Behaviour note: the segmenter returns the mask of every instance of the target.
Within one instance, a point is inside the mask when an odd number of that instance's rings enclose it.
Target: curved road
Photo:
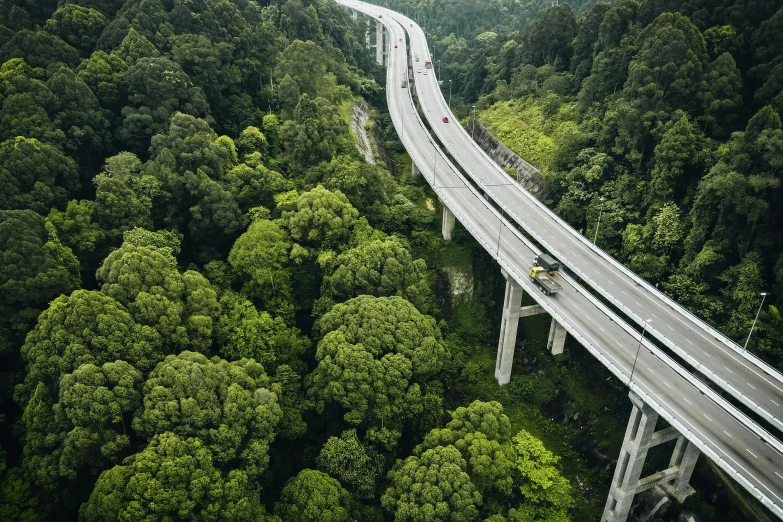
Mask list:
[[[402,80],[407,77],[408,63],[404,32],[418,26],[403,28],[395,19],[396,13],[368,4],[343,0],[339,2],[377,18],[380,13],[395,47],[388,49],[387,97],[391,116],[407,150],[441,200],[455,215],[466,228],[515,280],[616,376],[637,393],[661,415],[777,515],[783,519],[783,456],[780,443],[645,339],[639,353],[633,380],[630,379],[639,341],[639,333],[568,276],[562,277],[563,291],[556,297],[547,297],[537,291],[527,276],[528,262],[539,250],[517,230],[514,223],[498,213],[460,172],[433,141],[416,111],[409,89],[400,87]],[[441,97],[431,69],[427,76],[416,74],[417,89],[422,103],[422,91],[430,83]],[[511,192],[519,188],[513,184],[502,191]],[[430,123],[436,128],[438,121],[433,116]]]
[[[455,118],[443,97],[433,70],[427,77],[416,74],[418,97],[426,119],[441,142],[455,160],[486,193],[528,234],[600,294],[641,327],[645,320],[650,320],[646,332],[660,341],[696,369],[746,405],[778,429],[783,431],[783,375],[740,347],[730,339],[700,320],[587,240],[527,191],[511,180],[508,174],[492,161]],[[410,38],[412,53],[421,57],[422,62],[428,54],[424,33],[419,26],[399,13],[388,11],[386,15],[403,25]],[[443,124],[442,117],[447,114],[454,125]]]

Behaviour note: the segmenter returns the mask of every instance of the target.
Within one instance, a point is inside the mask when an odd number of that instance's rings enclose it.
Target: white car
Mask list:
[[[420,73],[422,72],[420,67],[419,69],[418,67],[417,72]]]

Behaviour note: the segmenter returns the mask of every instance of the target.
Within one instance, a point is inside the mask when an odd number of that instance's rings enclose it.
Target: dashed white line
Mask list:
[[[708,421],[712,422],[712,418],[711,420],[706,414],[703,414],[704,417],[708,419]]]
[[[749,383],[746,383],[749,387],[755,390],[756,390],[756,388],[748,382]]]
[[[732,438],[731,434],[730,434],[724,430],[722,431],[728,436],[730,437],[728,438]]]
[[[663,381],[665,385],[671,389],[671,386],[665,381]]]
[[[689,340],[691,339],[687,339],[686,337],[686,340],[689,344],[693,345],[693,343]]]
[[[781,474],[776,471],[775,474],[782,479],[783,479],[783,475],[779,475]]]
[[[755,454],[748,449],[746,447],[746,451],[751,454],[754,458],[758,458]]]
[[[779,404],[775,401],[771,399],[770,400],[771,402],[777,406],[781,407],[780,406],[780,404]]]
[[[692,405],[692,404],[688,399],[683,397],[683,398],[685,401],[686,402],[690,405]]]
[[[733,371],[726,366],[724,364],[724,368],[728,371],[733,374]]]

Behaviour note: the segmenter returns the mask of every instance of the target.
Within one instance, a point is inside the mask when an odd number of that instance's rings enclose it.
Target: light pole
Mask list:
[[[639,353],[647,326],[651,319],[648,319],[644,321],[643,329],[640,337],[638,346],[632,369],[629,380],[629,387],[630,387],[635,369],[636,364],[638,359]]]
[[[597,224],[594,236],[594,240],[593,242],[595,245],[597,238],[598,232],[600,225],[605,199],[606,198],[602,197],[600,199],[601,203],[601,207]]]
[[[449,104],[448,102],[449,109],[450,111],[451,103],[452,88],[453,82],[450,78],[449,83],[450,83],[449,96]]]
[[[763,305],[765,299],[768,294],[765,292],[759,293],[762,297],[761,303],[758,310],[748,336],[745,343],[743,350],[746,350],[753,332],[754,328]]]
[[[475,133],[475,112],[476,106],[474,105],[472,106],[473,112],[472,132],[471,135],[472,139],[474,139]]]

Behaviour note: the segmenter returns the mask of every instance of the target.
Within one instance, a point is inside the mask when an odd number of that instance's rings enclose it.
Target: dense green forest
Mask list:
[[[783,218],[781,178],[783,174],[783,2],[776,0],[680,0],[538,3],[506,0],[438,2],[402,0],[391,1],[426,25],[444,86],[453,88],[455,110],[468,118],[475,103],[480,121],[502,142],[541,170],[548,189],[542,198],[565,220],[592,239],[601,212],[597,244],[708,322],[743,344],[761,302],[760,292],[769,292],[748,348],[779,369],[783,369],[783,320],[779,308],[783,294]]]
[[[346,10],[330,0],[247,1],[111,0],[0,0],[0,397],[0,517],[3,521],[222,520],[272,521],[423,520],[568,520],[576,497],[555,455],[506,413],[502,404],[458,385],[469,347],[446,319],[435,207],[421,180],[410,180],[409,166],[384,111],[383,70],[372,63],[365,43],[366,21],[351,21]],[[368,158],[357,149],[357,134],[367,131],[375,145]],[[367,126],[353,115],[368,103],[374,107]]]
[[[623,387],[575,343],[554,358],[545,351],[546,317],[523,321],[512,382],[500,389],[492,377],[504,280],[487,254],[460,228],[449,244],[440,238],[438,204],[421,177],[415,178],[385,109],[384,74],[365,47],[366,19],[353,20],[333,0],[0,0],[0,521],[126,521],[137,520],[318,521],[447,520],[507,522],[594,520],[600,516],[629,408]],[[547,203],[578,228],[591,233],[606,197],[598,243],[734,338],[748,331],[762,289],[770,291],[751,349],[780,367],[783,323],[775,307],[783,288],[779,175],[783,154],[783,12],[773,0],[599,3],[589,0],[551,6],[551,0],[391,0],[427,27],[442,78],[453,79],[456,110],[465,117],[475,103],[485,126],[541,169],[547,181]],[[702,459],[692,481],[698,492],[666,515],[672,521],[685,509],[704,520],[747,521],[757,509]],[[372,151],[356,147],[366,132]]]

